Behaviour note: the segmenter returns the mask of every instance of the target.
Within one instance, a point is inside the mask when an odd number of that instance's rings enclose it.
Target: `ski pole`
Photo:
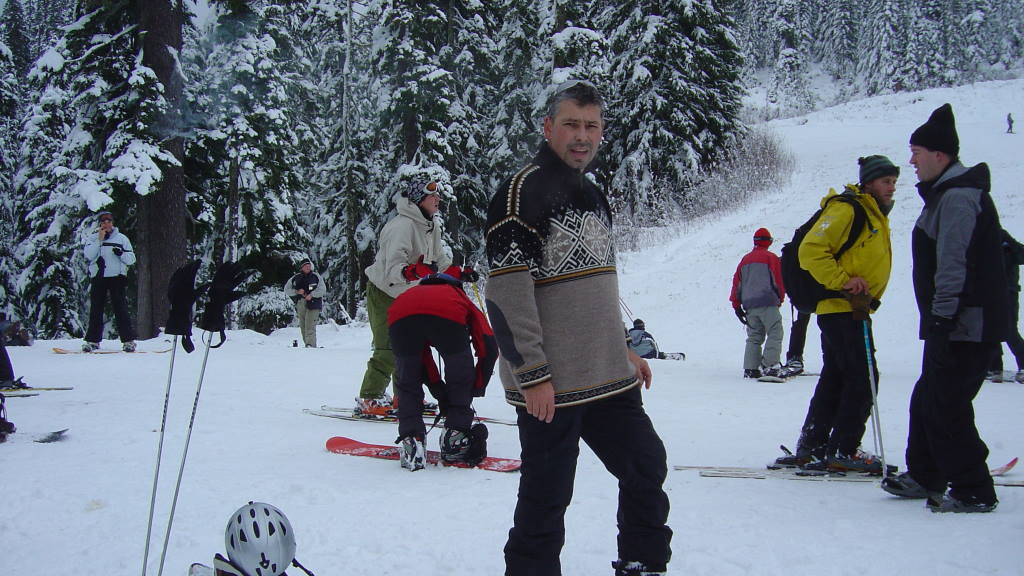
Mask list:
[[[189,423],[171,505],[170,511],[161,554],[158,576],[162,576],[169,539],[171,531],[182,478],[195,419],[207,363],[213,337],[212,333],[207,332],[205,340],[205,348],[204,355]]]
[[[869,320],[865,319],[863,321],[863,327],[868,373],[872,396],[872,411],[873,431],[881,464],[881,468],[883,477],[887,475],[887,470],[883,445],[881,425],[879,415],[877,385],[874,373],[874,367],[872,349],[870,337]]]
[[[621,306],[626,313],[628,318],[632,322],[634,319],[633,313],[625,303],[623,299],[620,296],[619,300]]]
[[[179,336],[175,335],[173,340],[162,414],[155,469],[147,524],[146,539],[142,570],[142,576],[146,575],[147,570],[154,512],[162,455],[162,450],[165,434],[170,392],[176,351]]]
[[[487,310],[483,302],[476,282],[473,282],[472,285],[474,294],[476,298],[478,304],[482,312],[487,316]]]

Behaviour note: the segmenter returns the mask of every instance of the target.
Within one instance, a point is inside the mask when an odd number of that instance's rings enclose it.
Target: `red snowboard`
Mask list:
[[[380,445],[363,443],[346,437],[332,437],[326,441],[326,449],[331,452],[357,456],[363,456],[391,460],[399,460],[399,448],[395,446]],[[521,466],[521,461],[517,459],[487,457],[475,468],[500,472],[514,472],[519,470]],[[455,464],[449,464],[441,461],[439,452],[428,450],[427,455],[427,462],[433,465],[443,464],[447,466],[466,467]]]

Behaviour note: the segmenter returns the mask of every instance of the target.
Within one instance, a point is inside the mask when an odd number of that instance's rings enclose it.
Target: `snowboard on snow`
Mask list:
[[[14,443],[31,441],[37,443],[50,443],[57,442],[65,438],[69,429],[63,429],[47,433],[37,434],[28,434],[18,431],[8,434],[6,441],[8,443]]]
[[[326,441],[326,449],[331,452],[339,454],[368,457],[395,461],[400,460],[399,447],[364,443],[347,437],[332,437]],[[519,459],[497,458],[489,456],[479,463],[475,468],[499,472],[514,472],[519,470],[522,463]],[[464,466],[442,462],[438,451],[428,450],[426,459],[427,463],[434,465],[442,464],[446,466],[469,468]]]
[[[101,355],[106,354],[117,354],[121,353],[132,354],[158,353],[160,354],[170,352],[171,348],[164,350],[154,350],[150,351],[142,350],[137,350],[133,352],[126,352],[120,349],[98,349],[91,352],[87,352],[80,350],[76,350],[57,347],[53,347],[52,349],[54,353],[61,354],[97,354]]]

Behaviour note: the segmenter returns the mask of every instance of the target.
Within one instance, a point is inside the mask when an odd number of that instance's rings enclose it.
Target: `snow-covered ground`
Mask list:
[[[793,445],[816,379],[805,376],[779,385],[740,379],[744,333],[727,303],[731,274],[761,225],[783,240],[812,212],[827,189],[857,179],[856,157],[881,152],[903,167],[892,222],[894,253],[893,279],[874,323],[881,376],[879,400],[887,458],[903,467],[909,393],[919,372],[920,350],[910,277],[909,233],[921,206],[908,160],[908,135],[945,101],[954,105],[965,164],[988,161],[993,173],[993,193],[1007,230],[1023,240],[1024,135],[1004,135],[1007,111],[1024,121],[1024,81],[1007,81],[862,100],[771,125],[799,159],[792,181],[735,213],[700,222],[643,251],[620,254],[621,296],[667,351],[686,351],[686,362],[654,361],[655,386],[645,394],[646,405],[668,449],[670,464],[760,466],[777,456],[779,443]],[[434,467],[411,475],[393,462],[328,454],[323,441],[336,434],[387,444],[396,438],[394,425],[337,421],[302,414],[302,408],[353,402],[368,353],[369,331],[365,325],[337,328],[322,325],[318,334],[322,349],[291,348],[298,329],[286,329],[267,337],[250,332],[232,332],[223,348],[211,350],[167,555],[166,574],[183,575],[191,561],[206,561],[223,548],[223,529],[230,513],[250,499],[274,503],[290,517],[298,541],[298,559],[319,576],[501,574],[502,549],[516,499],[517,475]],[[170,354],[53,355],[50,346],[77,347],[78,341],[39,342],[34,347],[9,349],[17,372],[35,386],[73,385],[76,389],[8,400],[9,417],[20,429],[0,450],[0,570],[9,575],[141,574],[146,520]],[[1024,535],[1024,488],[1001,488],[999,509],[990,515],[935,515],[919,501],[899,501],[871,484],[701,478],[693,471],[671,471],[665,486],[672,500],[673,574],[715,575],[872,574],[986,575],[1024,573],[1017,549]],[[590,451],[582,449],[574,501],[568,513],[563,568],[565,575],[609,574],[615,554],[616,483]],[[202,359],[201,350],[176,357],[150,573],[154,575]],[[1024,384],[986,384],[975,403],[978,425],[991,450],[990,466],[1022,454],[1020,416],[1024,401]],[[489,445],[492,456],[518,456],[516,429],[492,425]],[[482,415],[512,418],[496,381],[477,407]],[[66,441],[52,444],[30,443],[32,435],[70,427]],[[808,339],[809,370],[820,368],[817,328],[812,324]],[[142,350],[166,349],[166,340],[141,342]]]

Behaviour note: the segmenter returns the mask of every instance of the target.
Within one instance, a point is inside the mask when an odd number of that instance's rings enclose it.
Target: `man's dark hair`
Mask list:
[[[567,100],[571,100],[575,101],[577,105],[581,106],[597,105],[603,112],[604,102],[596,86],[588,81],[582,80],[569,80],[559,85],[548,101],[546,113],[546,117],[553,118],[556,114],[561,103]]]

